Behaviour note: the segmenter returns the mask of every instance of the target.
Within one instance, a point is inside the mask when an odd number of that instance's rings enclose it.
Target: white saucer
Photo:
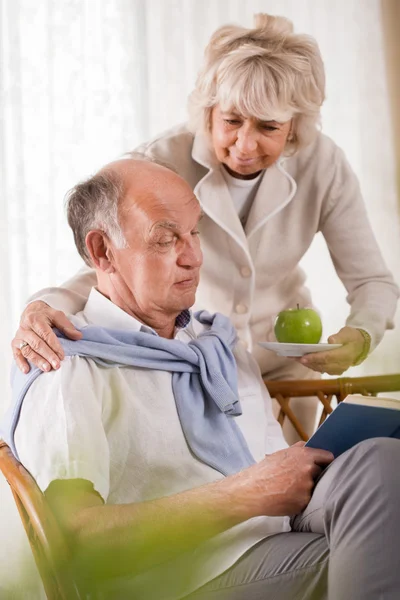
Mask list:
[[[300,357],[306,354],[310,353],[327,351],[339,348],[342,344],[331,344],[327,343],[309,344],[283,343],[274,342],[259,342],[258,344],[264,348],[275,352],[278,356],[291,357]]]

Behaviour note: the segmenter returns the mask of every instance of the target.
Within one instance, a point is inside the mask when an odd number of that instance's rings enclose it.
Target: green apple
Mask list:
[[[316,311],[310,308],[299,308],[298,304],[296,308],[288,309],[279,313],[275,321],[274,330],[276,338],[279,342],[286,343],[293,343],[314,344],[319,343],[322,335],[322,325],[320,317]]]

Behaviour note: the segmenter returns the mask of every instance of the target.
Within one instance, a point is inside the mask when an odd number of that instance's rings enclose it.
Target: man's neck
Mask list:
[[[97,289],[100,293],[125,312],[147,327],[151,328],[161,337],[173,340],[175,331],[175,323],[179,313],[175,313],[167,315],[157,311],[153,314],[155,315],[141,314],[140,308],[131,306],[120,296],[112,286],[105,285],[104,282],[98,281]]]

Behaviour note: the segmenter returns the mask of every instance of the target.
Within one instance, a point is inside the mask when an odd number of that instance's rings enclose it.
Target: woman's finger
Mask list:
[[[353,351],[352,344],[345,344],[340,348],[319,353],[313,353],[307,354],[300,358],[298,362],[309,368],[320,372],[324,371],[330,373],[331,370],[336,369],[340,369],[345,370],[351,366],[354,352]]]
[[[20,352],[23,357],[28,360],[43,371],[48,371],[52,368],[57,369],[60,365],[60,358],[47,344],[42,338],[37,335],[35,331],[31,330],[25,330],[20,328],[12,343],[13,348]],[[51,329],[50,330],[51,334],[55,336]],[[19,353],[18,352],[14,352],[14,356]],[[57,339],[57,344],[59,343]]]
[[[52,316],[52,324],[56,327],[61,331],[69,338],[75,340],[81,339],[82,333],[78,330],[75,327],[62,311],[54,311],[54,314]]]
[[[31,363],[40,369],[41,371],[46,372],[50,371],[52,367],[50,362],[44,359],[42,355],[38,353],[28,344],[26,346],[22,347],[20,351],[23,356]]]
[[[64,358],[64,352],[60,342],[49,323],[42,318],[34,322],[30,330],[25,330],[26,334],[33,333],[37,336],[29,339],[26,335],[25,339],[37,353],[42,355],[46,360],[58,362]],[[43,343],[39,343],[41,339]],[[43,350],[44,354],[40,351]],[[33,343],[32,346],[31,339]]]
[[[13,356],[17,366],[23,373],[27,374],[30,370],[30,366],[28,362],[23,356],[19,348],[15,347],[12,346]]]

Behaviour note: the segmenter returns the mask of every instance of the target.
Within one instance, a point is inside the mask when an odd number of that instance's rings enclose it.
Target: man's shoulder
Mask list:
[[[51,389],[53,393],[63,393],[64,389],[67,395],[82,394],[84,389],[91,388],[95,385],[98,389],[98,382],[101,378],[100,368],[92,358],[75,355],[72,356],[67,356],[62,360],[58,369],[52,369],[51,371],[40,374],[33,382],[27,392],[26,398],[33,392],[35,396],[39,389],[42,392],[47,389]]]

